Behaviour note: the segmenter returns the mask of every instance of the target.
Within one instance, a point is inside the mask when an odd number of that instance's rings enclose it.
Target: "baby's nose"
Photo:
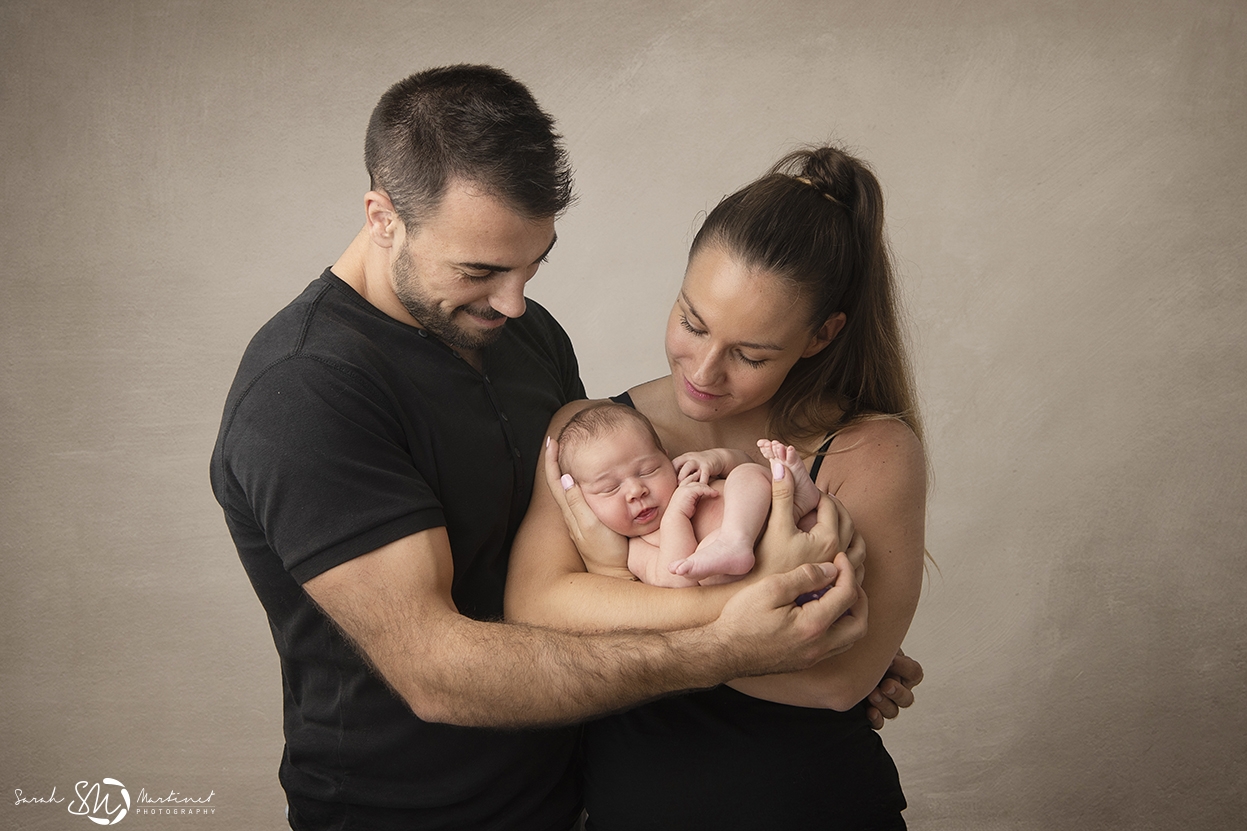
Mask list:
[[[628,484],[627,488],[629,498],[633,499],[640,498],[647,494],[648,491],[644,484],[637,480],[631,480]]]

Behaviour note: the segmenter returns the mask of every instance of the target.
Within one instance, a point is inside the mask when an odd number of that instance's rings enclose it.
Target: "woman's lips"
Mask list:
[[[699,389],[686,379],[684,379],[685,388],[690,397],[702,401],[711,401],[719,398],[723,396],[708,393]]]

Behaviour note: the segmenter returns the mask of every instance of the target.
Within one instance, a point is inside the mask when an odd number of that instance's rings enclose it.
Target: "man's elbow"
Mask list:
[[[403,691],[400,696],[415,716],[424,722],[462,726],[483,726],[467,718],[461,707],[461,702],[456,702],[455,697],[441,692],[422,688]]]

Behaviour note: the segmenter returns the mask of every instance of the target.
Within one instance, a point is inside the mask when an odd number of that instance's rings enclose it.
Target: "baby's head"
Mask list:
[[[585,408],[570,419],[558,436],[560,468],[579,485],[588,506],[607,528],[628,537],[639,536],[657,530],[671,496],[678,484],[675,471],[650,421],[634,409],[616,403],[602,403]]]

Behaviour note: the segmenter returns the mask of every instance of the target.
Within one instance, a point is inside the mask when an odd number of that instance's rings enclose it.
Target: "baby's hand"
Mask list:
[[[696,481],[704,485],[708,483],[711,478],[722,475],[724,466],[723,461],[718,454],[712,450],[686,453],[676,457],[673,461],[677,474],[678,481],[682,484],[689,481]]]
[[[697,503],[703,498],[716,498],[720,493],[708,485],[703,484],[691,479],[680,484],[673,493],[667,509],[668,512],[675,511],[690,519],[694,514]]]

